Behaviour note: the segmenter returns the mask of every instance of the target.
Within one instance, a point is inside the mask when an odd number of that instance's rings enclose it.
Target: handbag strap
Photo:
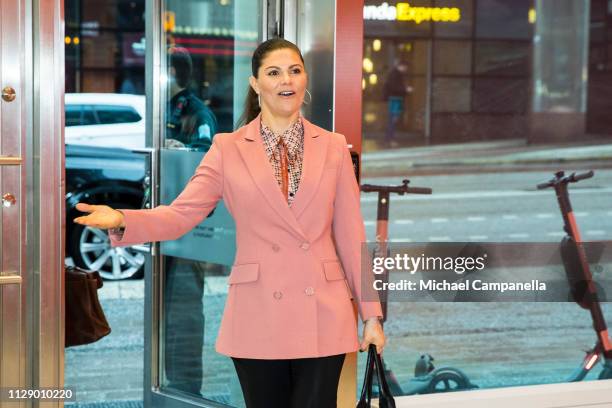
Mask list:
[[[370,350],[368,350],[363,384],[360,398],[357,405],[357,408],[367,408],[371,407],[372,386],[373,382],[374,368],[375,364],[374,357]]]
[[[371,343],[370,350],[373,355],[374,362],[376,369],[379,387],[379,406],[382,408],[396,408],[395,402],[390,390],[388,383],[386,379],[384,368],[381,356],[376,352],[376,346]]]

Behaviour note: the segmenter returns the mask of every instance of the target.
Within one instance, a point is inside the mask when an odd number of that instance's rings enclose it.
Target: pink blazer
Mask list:
[[[236,223],[236,256],[228,281],[228,294],[215,349],[225,355],[244,358],[277,359],[316,357],[352,352],[358,349],[357,329],[351,299],[355,299],[362,319],[382,315],[380,302],[362,300],[362,278],[371,279],[370,275],[361,276],[361,244],[366,239],[360,207],[360,194],[345,137],[318,127],[304,119],[304,157],[302,178],[291,208],[284,199],[263,146],[258,118],[233,133],[217,134],[211,147],[182,193],[168,206],[161,206],[148,210],[123,210],[126,226],[123,237],[111,234],[112,246],[124,246],[147,242],[177,239],[201,222],[222,198]]]

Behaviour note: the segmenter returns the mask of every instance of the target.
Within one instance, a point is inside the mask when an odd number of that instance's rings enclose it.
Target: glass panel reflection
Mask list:
[[[499,79],[477,78],[474,83],[474,111],[479,112],[507,113],[522,114],[527,111],[528,103],[528,93],[527,80],[521,79]]]
[[[169,204],[182,190],[202,158],[208,151],[217,133],[233,131],[245,99],[250,71],[250,56],[260,39],[261,1],[235,1],[171,0],[165,2],[164,20],[165,40],[162,59],[165,64],[165,119],[160,162],[160,204]],[[162,265],[162,322],[160,367],[161,371],[161,387],[167,391],[184,393],[235,406],[243,406],[243,399],[231,360],[215,352],[214,347],[227,293],[227,277],[235,254],[235,230],[233,221],[223,203],[219,202],[217,206],[202,223],[178,240],[161,243]]]
[[[470,42],[464,41],[436,41],[433,50],[433,63],[435,75],[469,75],[471,72],[471,62],[472,57],[471,50],[472,46]]]
[[[528,39],[532,38],[533,32],[533,25],[530,21],[529,16],[530,11],[534,6],[534,0],[515,0],[511,2],[497,1],[480,1],[476,2],[476,23],[475,32],[477,38],[495,38],[518,39]]]
[[[434,80],[433,85],[433,112],[469,112],[471,99],[471,78],[445,78],[441,77]]]
[[[531,72],[531,55],[532,51],[530,42],[484,41],[475,42],[475,73],[479,75],[496,76],[529,76]]]

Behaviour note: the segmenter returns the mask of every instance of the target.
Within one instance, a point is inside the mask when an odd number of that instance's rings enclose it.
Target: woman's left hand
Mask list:
[[[366,320],[363,331],[363,339],[360,346],[360,351],[367,351],[370,344],[376,345],[378,355],[381,354],[385,345],[386,341],[385,335],[381,323],[377,317],[373,317]]]

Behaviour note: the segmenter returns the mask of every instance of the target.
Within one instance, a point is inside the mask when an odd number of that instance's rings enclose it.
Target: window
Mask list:
[[[534,24],[530,24],[529,17],[530,10],[533,6],[533,0],[514,0],[512,1],[478,1],[476,13],[476,37],[481,38],[527,39],[532,39]]]
[[[82,106],[83,110],[82,109],[81,125],[93,125],[98,124],[98,122],[96,118],[93,110],[91,106],[87,105]]]
[[[98,124],[91,106],[82,105],[78,104],[73,105],[69,104],[65,104],[65,127],[76,126],[84,126]]]
[[[76,126],[80,125],[81,115],[81,105],[65,105],[65,126]]]
[[[436,41],[434,44],[434,74],[439,75],[469,75],[471,70],[471,46],[470,42],[464,41]]]
[[[433,112],[470,112],[471,80],[468,78],[435,78],[433,84]]]
[[[99,105],[95,105],[95,109],[101,124],[109,124],[132,123],[140,121],[142,118],[134,108],[127,106]]]
[[[504,76],[529,76],[531,72],[531,44],[526,42],[490,41],[479,41],[475,43],[475,72],[479,75]]]
[[[474,111],[486,113],[503,113],[522,114],[526,113],[528,106],[529,87],[527,79],[500,79],[476,78],[474,84]]]
[[[407,64],[408,70],[408,75],[427,75],[428,55],[429,41],[418,40],[412,41],[405,40],[396,44],[396,50],[394,54],[397,58],[399,58]],[[389,64],[393,63],[389,60]]]

